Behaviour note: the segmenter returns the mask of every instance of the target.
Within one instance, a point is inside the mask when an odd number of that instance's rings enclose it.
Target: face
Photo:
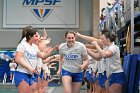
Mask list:
[[[106,38],[104,34],[100,36],[100,37],[102,44],[106,46],[108,44],[108,40],[110,40]]]
[[[36,34],[34,36],[34,40],[35,44],[38,44],[40,40],[40,36],[38,32],[36,32]]]
[[[66,39],[66,43],[67,41],[68,46],[74,46],[75,42],[75,38],[74,34],[70,33],[68,33]]]

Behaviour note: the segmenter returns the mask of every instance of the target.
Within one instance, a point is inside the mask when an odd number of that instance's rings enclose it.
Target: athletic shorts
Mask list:
[[[107,79],[106,72],[102,72],[104,73],[99,73],[98,76],[98,83],[101,88],[105,88],[105,82]]]
[[[42,80],[44,75],[42,74],[44,74],[43,71],[44,70],[41,70],[40,77]]]
[[[110,86],[115,83],[117,83],[123,85],[125,84],[125,76],[124,72],[119,72],[121,73],[112,73],[110,77],[108,79],[108,85]]]
[[[97,79],[96,75],[94,74],[96,73],[91,72],[90,74],[89,71],[86,71],[86,78],[90,83],[94,83]]]
[[[9,73],[14,75],[15,71],[9,71],[11,72]]]
[[[72,82],[82,82],[82,80],[83,82],[84,72],[77,73],[73,73],[65,70],[63,68],[62,70],[62,77],[65,76],[70,76],[72,78]]]
[[[29,83],[30,87],[34,82],[38,82],[38,74],[32,74],[34,75],[29,75],[30,80]]]
[[[33,82],[37,82],[38,80],[38,75],[37,74],[31,75],[29,75],[29,74],[17,71],[15,71],[14,79],[16,88],[20,83],[21,82],[24,80],[25,81],[31,86],[33,83]]]

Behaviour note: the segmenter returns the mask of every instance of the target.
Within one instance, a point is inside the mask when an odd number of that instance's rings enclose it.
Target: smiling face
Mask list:
[[[36,34],[34,36],[34,41],[37,42],[39,41],[40,37],[39,33],[37,31]]]
[[[66,37],[65,37],[68,47],[70,47],[74,46],[75,42],[75,37],[74,33],[67,33]]]

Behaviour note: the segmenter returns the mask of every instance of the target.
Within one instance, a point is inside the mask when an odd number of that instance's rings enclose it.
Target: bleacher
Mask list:
[[[10,81],[10,69],[9,64],[11,60],[14,56],[14,51],[2,51],[1,49],[0,54],[0,83],[4,83],[2,84],[7,83],[13,82],[12,81],[11,79]]]
[[[1,50],[0,53],[0,84],[14,84],[14,77],[11,81],[10,78],[10,69],[9,64],[12,58],[14,58],[15,52],[16,51],[11,51]],[[53,61],[53,63],[56,63],[56,69],[50,69],[52,78],[51,79],[49,85],[50,86],[56,86],[60,85],[60,77],[56,76],[56,73],[58,69],[58,62]],[[52,54],[53,55],[58,54],[58,51],[57,51]]]

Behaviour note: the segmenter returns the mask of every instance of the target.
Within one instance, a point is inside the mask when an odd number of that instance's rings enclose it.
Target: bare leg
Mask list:
[[[98,93],[102,93],[102,89],[98,84]]]
[[[18,86],[18,93],[30,93],[30,88],[29,84],[25,81],[23,80]]]
[[[62,76],[62,81],[64,88],[64,93],[72,93],[72,78],[69,76]]]
[[[72,93],[80,93],[80,89],[82,84],[82,82],[72,82]]]
[[[43,79],[42,91],[42,93],[46,93],[47,91],[48,81],[44,80]]]
[[[38,93],[38,89],[37,84],[38,86],[37,82],[35,82],[31,85],[33,86],[30,86],[30,93]]]
[[[13,78],[13,75],[11,73],[10,75],[10,80],[14,79]]]
[[[38,93],[42,93],[42,86],[41,85],[42,83],[40,78],[38,78],[37,89],[38,87]]]
[[[110,93],[109,92],[108,80],[106,80],[105,83],[105,87],[106,93]]]
[[[109,87],[109,93],[122,93],[122,85],[120,84],[115,83],[113,84]]]

